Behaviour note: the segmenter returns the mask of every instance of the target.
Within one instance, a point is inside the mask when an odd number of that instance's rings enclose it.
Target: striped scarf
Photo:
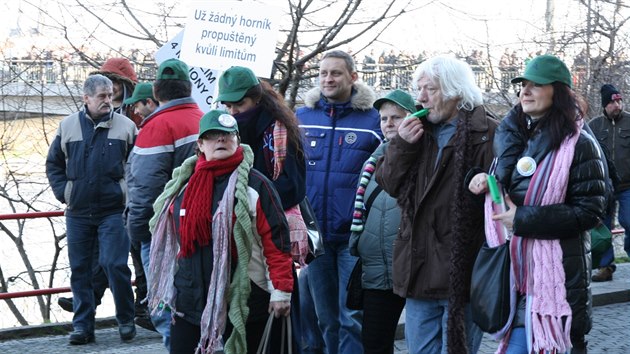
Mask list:
[[[377,158],[371,156],[366,162],[361,175],[355,198],[354,208],[351,231],[355,232],[359,232],[363,231],[364,227],[365,202],[364,198],[367,186],[372,177],[376,167]]]
[[[276,180],[282,172],[287,152],[287,130],[285,125],[281,121],[276,121],[274,125],[273,132],[273,159],[274,163],[272,180]]]
[[[567,352],[571,347],[570,332],[572,320],[572,311],[566,299],[565,276],[563,265],[563,254],[559,239],[544,239],[524,238],[514,234],[510,246],[514,287],[522,294],[526,294],[526,327],[528,352]],[[540,206],[564,203],[568,184],[570,170],[574,155],[576,143],[580,135],[584,120],[580,119],[577,123],[579,129],[574,135],[565,139],[559,149],[548,154],[543,160],[532,177],[525,196],[524,205]],[[509,340],[509,331],[502,341],[496,353],[505,353]]]

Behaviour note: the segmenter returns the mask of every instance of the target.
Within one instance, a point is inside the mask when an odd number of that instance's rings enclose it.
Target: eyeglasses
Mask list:
[[[207,132],[203,134],[201,138],[205,140],[217,140],[222,137],[228,138],[229,137],[235,136],[237,135],[237,131],[233,131],[229,132],[218,130],[213,130]]]

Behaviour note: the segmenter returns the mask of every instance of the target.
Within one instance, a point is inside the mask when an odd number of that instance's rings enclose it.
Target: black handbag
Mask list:
[[[362,262],[359,257],[350,275],[346,289],[347,290],[346,307],[352,310],[363,310],[363,299],[362,276]]]
[[[472,270],[470,301],[473,321],[479,326],[482,331],[489,333],[495,333],[502,329],[508,322],[510,314],[510,261],[509,242],[494,248],[489,247],[485,241],[478,254]]]
[[[309,252],[305,260],[307,264],[316,258],[324,254],[323,236],[320,229],[311,205],[307,197],[305,197],[299,204],[300,211],[303,219],[306,226],[308,237]]]

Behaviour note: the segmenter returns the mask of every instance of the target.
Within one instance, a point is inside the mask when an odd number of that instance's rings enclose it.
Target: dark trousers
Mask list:
[[[400,316],[405,305],[405,299],[395,294],[390,290],[364,289],[363,294],[363,300],[364,306],[363,313],[362,342],[365,354],[392,354],[395,337],[395,333]]]
[[[256,354],[269,315],[267,311],[269,302],[270,295],[252,282],[250,296],[248,300],[248,305],[250,312],[246,325],[247,354]],[[201,337],[200,326],[191,324],[191,323],[181,318],[176,318],[175,323],[171,323],[170,346],[170,354],[193,354]],[[281,319],[275,318],[273,324],[267,354],[281,353],[281,338],[282,323]],[[223,337],[224,341],[228,340],[233,328],[229,320]],[[297,344],[295,338],[293,341],[293,352],[295,353],[297,349]]]

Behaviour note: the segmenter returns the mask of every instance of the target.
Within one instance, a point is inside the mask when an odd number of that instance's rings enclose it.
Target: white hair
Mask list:
[[[429,59],[421,63],[413,74],[413,83],[414,89],[417,89],[417,83],[421,76],[425,76],[431,80],[439,83],[443,100],[450,100],[455,99],[459,100],[457,108],[472,111],[474,108],[483,104],[483,98],[481,90],[476,84],[474,75],[470,66],[466,63],[453,57],[445,56],[438,56]]]

